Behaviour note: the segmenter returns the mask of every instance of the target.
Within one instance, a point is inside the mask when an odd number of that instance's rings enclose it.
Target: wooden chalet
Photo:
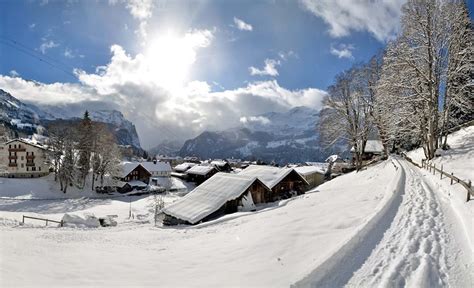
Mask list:
[[[308,188],[309,184],[305,178],[298,173],[292,168],[283,168],[261,165],[251,165],[237,174],[255,177],[262,181],[270,190],[263,195],[264,199],[259,199],[259,203],[273,202],[278,200],[290,198],[290,196],[303,194]]]
[[[199,185],[211,177],[219,171],[213,166],[211,165],[195,165],[186,171],[188,181],[194,182]]]
[[[139,163],[134,162],[136,163],[127,162],[122,164],[122,173],[121,178],[120,180],[124,182],[129,182],[135,180],[147,183],[152,175],[152,174]]]
[[[325,172],[326,172],[324,168],[316,166],[300,166],[293,169],[297,172],[308,182],[308,189],[311,189],[318,186],[324,182],[325,180]]]
[[[239,211],[251,211],[255,210],[255,203],[259,203],[263,199],[265,194],[270,193],[270,189],[261,181],[255,177],[243,175],[225,173],[219,172],[182,198],[165,207],[162,212],[166,215],[163,221],[163,225],[191,224],[195,224],[213,219],[222,215]]]

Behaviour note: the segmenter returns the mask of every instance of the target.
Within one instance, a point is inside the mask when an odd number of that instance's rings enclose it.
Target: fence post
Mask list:
[[[443,163],[441,166],[440,179],[442,179],[443,171]]]
[[[48,226],[48,220],[46,218],[46,226]]]
[[[433,165],[433,175],[435,175],[436,170],[436,166],[434,163]]]
[[[63,220],[61,220],[60,223],[60,227],[63,227]]]
[[[25,222],[25,216],[23,214],[22,224],[26,223]]]
[[[451,186],[453,183],[453,171],[451,174]]]

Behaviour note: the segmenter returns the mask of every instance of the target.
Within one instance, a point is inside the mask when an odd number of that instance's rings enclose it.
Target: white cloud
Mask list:
[[[75,58],[75,53],[74,55],[73,51],[68,48],[67,47],[64,51],[64,57],[72,59],[73,58]]]
[[[251,122],[257,122],[263,125],[267,125],[271,123],[271,122],[267,117],[261,116],[255,116],[245,117],[245,116],[240,118],[240,122],[243,124],[247,124]]]
[[[145,40],[147,36],[147,31],[148,19],[152,17],[153,13],[154,4],[153,0],[108,0],[109,5],[114,5],[120,2],[125,4],[125,6],[129,11],[133,18],[139,21],[138,29],[134,31],[136,34],[141,36]]]
[[[43,38],[43,43],[40,45],[39,50],[40,50],[42,54],[46,54],[47,50],[53,48],[57,47],[60,45],[51,40],[47,40]]]
[[[27,101],[58,106],[71,105],[75,107],[94,108],[91,103],[105,102],[114,104],[113,107],[119,106],[122,113],[136,124],[138,132],[145,147],[153,146],[166,139],[176,139],[183,140],[196,135],[206,129],[214,130],[234,127],[240,124],[244,116],[249,121],[266,121],[254,116],[273,111],[282,112],[297,106],[306,106],[319,108],[326,92],[315,88],[310,88],[290,90],[280,86],[276,80],[249,83],[243,87],[229,90],[213,91],[211,84],[203,81],[193,81],[182,76],[195,61],[200,50],[211,45],[213,37],[212,30],[192,30],[180,37],[157,39],[157,46],[149,51],[132,56],[120,46],[114,44],[111,48],[111,58],[108,64],[97,67],[94,73],[77,70],[75,72],[79,79],[79,83],[57,83],[47,84],[28,81],[8,76],[0,76],[0,86],[14,96]],[[173,77],[178,78],[183,81],[169,85]]]
[[[36,23],[33,23],[29,25],[29,29],[33,30],[36,26]]]
[[[344,58],[353,59],[352,51],[354,50],[354,46],[351,44],[341,44],[337,46],[337,48],[332,45],[331,44],[330,52],[331,54],[336,56],[339,58]]]
[[[145,20],[151,17],[152,15],[153,1],[151,0],[128,0],[126,7],[130,12],[133,17],[139,20]]]
[[[287,52],[281,51],[279,52],[278,55],[282,60],[286,61],[290,58],[299,58],[298,54],[295,52],[291,50]]]
[[[238,18],[234,17],[234,23],[239,30],[248,31],[252,31],[253,29],[252,25],[249,24]]]
[[[12,70],[8,73],[13,77],[19,77],[20,75],[16,70]]]
[[[399,19],[402,6],[407,0],[383,0],[371,1],[323,0],[299,0],[305,8],[315,15],[322,18],[330,27],[329,31],[331,36],[336,37],[348,36],[351,31],[367,31],[374,35],[379,41],[385,41],[394,37],[399,28]]]
[[[47,84],[25,80],[19,77],[4,76],[0,75],[0,87],[9,92],[15,97],[22,100],[43,104],[49,104],[53,105],[58,104],[64,104],[77,103],[82,101],[97,100],[99,99],[92,90],[79,84],[63,83],[57,83]]]
[[[263,69],[259,69],[253,66],[249,67],[249,71],[251,75],[268,76],[278,76],[279,74],[277,68],[276,70],[276,66],[281,65],[280,61],[272,59],[266,59],[265,62]]]

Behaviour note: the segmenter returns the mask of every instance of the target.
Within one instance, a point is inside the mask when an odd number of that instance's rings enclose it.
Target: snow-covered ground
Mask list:
[[[210,286],[288,286],[300,280],[350,242],[355,235],[365,232],[363,228],[374,216],[379,214],[392,201],[400,176],[394,162],[387,161],[360,173],[351,173],[320,186],[310,193],[269,206],[255,213],[237,213],[193,227],[155,228],[149,223],[140,225],[135,221],[120,221],[117,227],[92,229],[54,228],[37,228],[13,225],[10,219],[17,220],[27,211],[42,212],[42,207],[21,207],[15,208],[2,202],[0,217],[7,219],[0,228],[1,284],[8,286],[15,284],[38,285],[115,285]],[[128,214],[128,201],[111,200],[104,204],[91,207],[84,204],[82,211],[92,211],[107,214]],[[44,208],[55,209],[43,203]]]
[[[25,201],[0,199],[0,286],[26,285],[39,286],[101,285],[187,287],[229,287],[242,286],[265,287],[308,287],[312,286],[323,287],[472,287],[474,270],[474,230],[473,221],[474,201],[465,203],[465,189],[420,169],[401,159],[392,158],[357,173],[353,172],[339,177],[318,187],[305,195],[259,207],[257,212],[243,212],[231,214],[196,226],[156,227],[152,225],[153,198],[143,196],[131,198],[103,199],[78,198],[52,201],[40,200]],[[40,215],[59,220],[64,212],[80,213],[91,212],[97,216],[118,215],[118,226],[93,229],[39,227],[35,225],[17,225],[22,215]],[[451,157],[444,160],[452,167],[468,167],[472,163],[471,150],[460,152],[471,141],[455,146],[474,132],[470,132],[451,137]],[[0,193],[13,197],[28,196],[40,198],[29,183],[25,194],[0,189]],[[175,201],[172,194],[165,197],[165,202]],[[134,217],[129,219],[130,201]],[[458,152],[468,155],[454,157]]]
[[[474,126],[469,126],[453,133],[448,136],[448,140],[447,142],[451,149],[444,151],[440,149],[438,151],[442,156],[436,158],[431,162],[439,168],[443,165],[443,171],[449,172],[462,179],[474,181]],[[422,148],[408,152],[407,155],[421,165],[421,160],[425,158]]]

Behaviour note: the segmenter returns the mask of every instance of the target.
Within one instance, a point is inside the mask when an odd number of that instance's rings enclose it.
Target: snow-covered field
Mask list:
[[[4,285],[22,284],[31,285],[114,285],[213,286],[238,286],[242,285],[265,286],[287,286],[300,280],[329,258],[361,231],[362,227],[391,200],[399,173],[391,161],[387,161],[365,171],[344,176],[321,186],[311,193],[275,204],[256,213],[244,213],[232,214],[218,220],[193,227],[161,228],[135,221],[119,221],[118,227],[91,229],[20,227],[5,220],[0,236],[2,261],[0,279]],[[128,216],[128,201],[110,200],[99,205],[84,205],[82,211],[93,211],[97,214],[122,214]],[[5,219],[19,220],[26,211],[41,213],[41,207],[20,207],[13,209],[11,205],[3,203],[0,215]],[[139,206],[136,202],[147,200],[140,199],[131,203],[133,208]],[[42,205],[46,208],[55,209],[47,204]],[[55,213],[46,214],[52,218]]]
[[[466,203],[463,188],[415,167],[404,160],[393,158],[361,171],[341,176],[304,195],[259,207],[258,211],[235,213],[197,226],[156,227],[152,225],[153,199],[145,196],[110,199],[78,198],[52,201],[40,200],[25,201],[0,199],[0,287],[8,287],[18,285],[45,286],[120,286],[225,287],[245,286],[262,287],[307,287],[312,286],[325,287],[472,287],[474,277],[473,250],[473,219],[474,201]],[[40,215],[59,220],[64,212],[80,213],[91,212],[99,216],[118,215],[118,227],[90,229],[40,227],[36,225],[17,225],[22,215]],[[40,198],[32,183],[25,185],[28,189],[19,192],[5,191],[4,187],[14,188],[10,182],[4,182],[0,189],[0,196]],[[469,161],[469,157],[452,158],[448,161]],[[169,203],[179,196],[169,195],[164,198]],[[134,218],[128,219],[130,202]],[[453,155],[459,149],[453,144]]]

